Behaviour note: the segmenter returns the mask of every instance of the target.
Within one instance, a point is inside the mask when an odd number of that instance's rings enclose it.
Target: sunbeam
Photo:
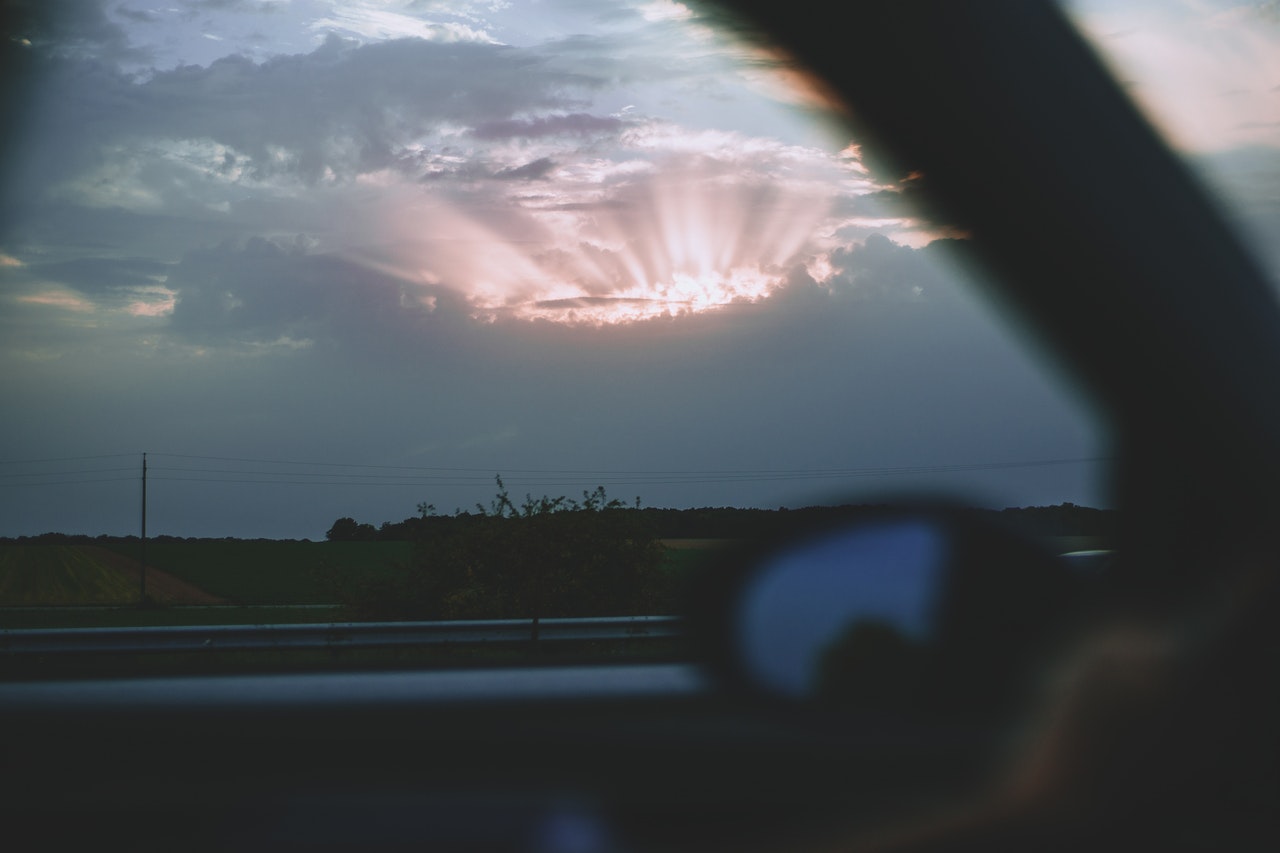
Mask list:
[[[735,303],[753,303],[769,297],[783,282],[786,269],[805,254],[831,207],[831,191],[820,182],[734,179],[704,165],[628,182],[610,197],[585,204],[562,202],[525,207],[526,216],[484,221],[436,198],[430,205],[398,210],[397,217],[434,237],[394,242],[395,248],[359,253],[363,261],[422,285],[453,287],[467,299],[477,320],[508,318],[599,326],[704,312]]]

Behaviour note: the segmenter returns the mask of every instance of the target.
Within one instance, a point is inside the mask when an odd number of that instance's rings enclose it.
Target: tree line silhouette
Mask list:
[[[420,504],[418,516],[378,527],[346,517],[336,520],[325,536],[331,541],[412,541],[412,556],[407,562],[373,571],[333,573],[326,579],[337,598],[349,606],[372,617],[430,619],[521,618],[622,615],[679,611],[684,580],[669,564],[663,540],[688,538],[749,540],[800,534],[856,520],[880,508],[866,505],[820,506],[774,510],[733,508],[665,509],[640,507],[609,498],[602,486],[578,499],[527,496],[517,504],[498,477],[498,493],[489,505],[441,516],[431,504]],[[997,517],[1001,523],[1031,537],[1072,536],[1112,537],[1116,527],[1115,513],[1066,503],[1058,506],[968,511]]]
[[[633,517],[659,539],[740,539],[791,533],[857,519],[877,507],[865,504],[774,509],[718,507],[679,509],[630,506],[611,500],[612,508]],[[1080,506],[1069,502],[1052,506],[968,510],[976,514],[994,517],[1007,526],[1030,537],[1083,536],[1112,539],[1118,528],[1116,511]],[[416,541],[447,533],[456,527],[469,525],[476,516],[493,515],[489,508],[477,507],[477,511],[458,510],[452,515],[439,515],[430,504],[420,504],[420,515],[397,522],[383,522],[379,527],[347,517],[336,520],[325,535],[328,541]]]
[[[663,540],[683,539],[759,540],[798,534],[856,520],[880,508],[867,505],[813,506],[794,509],[707,507],[692,509],[649,508],[609,498],[602,486],[576,500],[563,496],[513,499],[499,477],[497,493],[490,503],[444,516],[428,503],[418,505],[419,515],[377,526],[346,517],[335,520],[325,536],[330,542],[411,542],[410,558],[396,563],[375,563],[359,568],[317,567],[316,572],[334,600],[369,618],[423,619],[527,618],[648,614],[680,611],[685,581],[684,566],[673,563]],[[1056,506],[967,511],[996,518],[1005,525],[1033,538],[1088,535],[1107,542],[1118,527],[1116,513],[1067,503]],[[0,540],[10,544],[94,544],[140,542],[136,536],[90,536],[51,533]],[[160,535],[151,541],[180,541],[177,537]]]

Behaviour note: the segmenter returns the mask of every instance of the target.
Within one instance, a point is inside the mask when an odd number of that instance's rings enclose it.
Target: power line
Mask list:
[[[57,476],[66,476],[90,474],[113,473],[136,470],[132,467],[114,467],[108,468],[52,471],[48,472],[22,472],[0,473],[0,479],[8,479],[28,477]]]
[[[513,482],[520,476],[531,475],[558,478],[585,477],[631,477],[650,478],[669,477],[680,478],[717,477],[751,479],[797,478],[840,476],[887,476],[901,474],[942,473],[1080,464],[1110,461],[1108,457],[1089,457],[912,466],[891,466],[848,468],[661,470],[573,469],[526,469],[503,466],[461,468],[457,467],[382,465],[176,454],[152,453],[152,458],[158,456],[209,461],[330,468],[355,468],[382,471],[446,472],[452,476],[465,475],[469,478],[491,480],[496,473]],[[256,471],[233,470],[226,473],[292,476],[371,477],[392,475]],[[153,470],[196,472],[214,472],[224,470],[213,468],[159,468],[153,465]]]
[[[1109,457],[1086,457],[907,466],[875,466],[830,468],[663,470],[553,469],[468,468],[429,466],[380,465],[344,462],[323,462],[184,454],[153,453],[149,456],[217,463],[235,463],[238,467],[151,465],[152,479],[169,482],[193,482],[254,485],[365,486],[430,488],[468,486],[490,483],[499,474],[508,485],[525,487],[592,486],[660,486],[845,479],[950,474],[1109,462]],[[137,477],[96,477],[92,475],[133,471],[132,466],[0,473],[0,487],[70,485],[133,480]],[[89,457],[67,457],[45,460],[45,464],[94,459],[114,459],[136,454],[109,454]],[[270,470],[253,466],[284,466],[290,470]],[[316,471],[296,470],[307,467],[323,469]],[[38,459],[25,464],[39,464]]]
[[[20,488],[59,485],[78,485],[100,483],[127,482],[136,482],[138,477],[117,477],[111,478],[68,480],[56,480],[22,483],[0,483],[0,488]]]
[[[114,454],[106,454],[86,456],[51,458],[28,460],[0,460],[0,465],[9,465],[40,464],[115,458],[136,457],[138,453],[118,453]]]

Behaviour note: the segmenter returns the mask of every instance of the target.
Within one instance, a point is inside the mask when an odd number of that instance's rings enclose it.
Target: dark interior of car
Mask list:
[[[261,850],[887,850],[1276,849],[1278,700],[1276,530],[1280,476],[1280,317],[1273,288],[1204,191],[1141,116],[1054,3],[995,2],[779,3],[723,3],[724,25],[794,56],[846,108],[849,127],[880,170],[919,175],[915,192],[929,219],[967,234],[967,262],[991,275],[990,297],[1103,412],[1114,442],[1110,488],[1122,522],[1115,564],[1084,588],[1028,584],[1022,603],[1041,597],[1016,642],[1036,651],[1004,665],[974,630],[927,678],[947,691],[913,693],[911,702],[852,707],[780,696],[755,681],[733,635],[745,589],[784,543],[754,543],[702,580],[687,614],[698,661],[685,667],[639,666],[625,684],[592,682],[589,667],[535,667],[506,682],[506,670],[202,675],[149,679],[31,681],[0,685],[0,809],[10,849]],[[941,594],[961,626],[978,622],[1001,565],[1036,563],[1031,549],[942,506],[896,507],[893,514],[942,537]]]

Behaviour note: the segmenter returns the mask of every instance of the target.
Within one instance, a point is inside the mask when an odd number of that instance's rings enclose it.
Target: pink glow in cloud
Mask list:
[[[350,253],[361,261],[428,289],[445,285],[469,300],[475,317],[488,320],[504,317],[597,325],[700,312],[734,303],[764,300],[782,284],[786,268],[816,250],[836,192],[830,178],[836,171],[819,158],[780,167],[774,162],[768,175],[709,155],[680,153],[657,166],[587,161],[564,169],[544,189],[514,191],[487,199],[404,194],[384,215],[376,230],[392,239]]]

